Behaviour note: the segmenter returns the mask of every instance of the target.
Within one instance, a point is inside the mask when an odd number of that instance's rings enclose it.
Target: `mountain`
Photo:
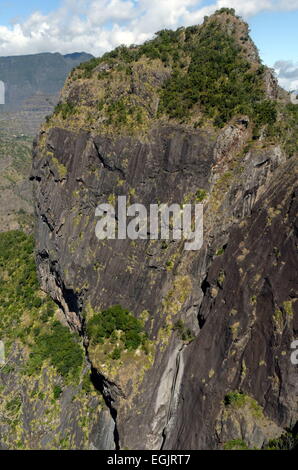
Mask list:
[[[19,435],[13,433],[13,422],[0,423],[1,447],[16,448],[181,449],[293,448],[297,443],[297,370],[290,360],[292,341],[297,338],[298,323],[297,262],[297,108],[279,87],[270,69],[263,66],[246,24],[229,9],[221,9],[198,26],[159,31],[154,39],[140,46],[122,47],[77,67],[70,73],[53,114],[44,122],[34,147],[32,177],[35,203],[37,264],[41,293],[36,282],[32,309],[17,308],[12,316],[15,289],[7,287],[13,304],[6,308],[1,336],[5,343],[19,345],[11,349],[11,369],[6,370],[1,399],[4,409],[11,410],[15,392],[20,395],[15,416]],[[99,203],[116,204],[119,195],[126,195],[129,204],[204,204],[204,242],[200,250],[186,251],[183,240],[113,239],[100,241],[95,234],[95,210]],[[21,247],[17,259],[30,257],[30,248],[13,233],[4,245]],[[22,271],[13,284],[23,292]],[[59,311],[46,313],[51,297]],[[94,399],[95,414],[85,412]],[[73,400],[77,405],[81,419],[74,416]],[[65,355],[60,346],[64,341],[68,346]],[[38,297],[48,294],[40,307]],[[4,270],[1,282],[9,282]],[[14,393],[13,384],[23,383]],[[40,397],[42,383],[48,386]]]
[[[31,165],[31,157],[32,141],[45,117],[52,112],[59,98],[59,94],[66,78],[71,69],[83,62],[93,57],[89,54],[83,53],[76,53],[66,55],[46,53],[26,56],[0,57],[0,79],[5,83],[5,104],[0,106],[0,185],[1,189],[0,206],[0,231],[21,227],[30,227],[32,223],[33,206],[32,201],[32,186],[29,180],[29,176]]]
[[[46,108],[49,112],[52,106],[55,102],[67,76],[71,69],[83,62],[91,59],[92,55],[83,52],[64,55],[57,53],[44,53],[29,55],[5,57],[0,57],[0,80],[4,82],[5,86],[5,103],[2,110],[7,112],[18,111],[24,108],[37,111]]]

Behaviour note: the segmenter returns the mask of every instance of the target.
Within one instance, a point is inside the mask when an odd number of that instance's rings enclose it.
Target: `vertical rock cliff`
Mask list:
[[[34,182],[38,271],[42,287],[59,306],[70,329],[82,338],[87,360],[91,363],[93,384],[103,396],[115,424],[114,445],[122,449],[209,449],[242,446],[261,448],[287,431],[294,431],[297,420],[297,367],[290,363],[291,343],[297,336],[297,144],[295,135],[298,115],[294,105],[289,105],[270,70],[261,65],[256,48],[249,37],[247,25],[230,10],[224,9],[204,21],[203,25],[158,33],[155,39],[141,46],[121,47],[74,70],[68,78],[54,114],[43,127],[35,144],[32,177]],[[126,195],[129,203],[155,204],[166,203],[204,203],[204,243],[200,251],[185,251],[183,240],[97,240],[95,209],[100,202],[115,204],[119,195]],[[125,343],[124,327],[115,335],[91,336],[95,323],[102,325],[108,308],[118,304],[137,319],[146,339],[135,347]],[[104,434],[98,424],[98,435]],[[107,445],[102,439],[98,446]]]

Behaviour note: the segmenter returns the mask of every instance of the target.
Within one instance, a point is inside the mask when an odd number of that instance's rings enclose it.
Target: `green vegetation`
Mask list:
[[[115,305],[93,316],[87,323],[87,333],[93,346],[98,343],[103,344],[107,340],[113,343],[120,339],[124,349],[135,350],[146,342],[146,335],[143,330],[143,325],[142,321],[134,317],[127,309],[123,309],[120,305]],[[114,359],[119,359],[121,352],[117,346],[112,353]]]
[[[224,450],[249,450],[249,448],[245,442],[246,441],[244,441],[240,439],[235,439],[229,441],[224,444]]]
[[[276,108],[278,118],[276,122],[268,127],[266,133],[267,137],[273,139],[274,142],[281,142],[284,149],[287,154],[291,156],[298,152],[298,106],[291,103],[285,104],[280,103]]]
[[[186,327],[183,321],[182,320],[178,320],[174,325],[173,330],[177,332],[182,340],[187,343],[189,343],[195,339],[195,336],[191,329]]]
[[[264,447],[264,450],[292,450],[297,449],[298,445],[298,435],[290,432],[288,432],[276,439],[270,440],[268,444]]]
[[[62,393],[62,389],[59,385],[55,385],[53,388],[53,395],[55,400],[59,399],[59,398]]]
[[[235,405],[238,407],[242,407],[245,403],[246,397],[242,392],[232,391],[227,394],[224,399],[224,402],[226,406],[231,405]]]
[[[3,230],[8,229],[12,222],[16,222],[27,230],[32,228],[33,224],[32,218],[28,213],[28,209],[32,204],[30,190],[20,183],[28,179],[31,167],[32,159],[31,153],[32,149],[32,138],[22,134],[22,128],[19,127],[19,123],[16,118],[13,122],[2,119],[0,127],[0,187],[1,193],[0,206],[0,222]],[[9,210],[9,217],[7,217],[7,211],[5,208],[16,206],[14,211]]]
[[[207,191],[203,189],[198,189],[195,194],[195,201],[198,203],[202,202],[206,199],[207,195]]]
[[[246,406],[249,408],[252,414],[255,418],[262,418],[263,416],[263,412],[262,408],[255,399],[245,394],[241,391],[230,391],[224,398],[224,403],[227,407],[231,406],[235,408],[242,408]]]
[[[76,377],[78,374],[83,363],[83,353],[82,349],[69,329],[58,322],[54,322],[51,326],[49,333],[41,334],[37,336],[31,352],[28,364],[28,372],[33,373],[38,370],[39,370],[44,361],[49,360],[50,364],[54,366],[59,374],[65,377],[67,376]]]
[[[82,388],[83,392],[87,394],[93,391],[94,389],[94,387],[92,383],[90,373],[88,372],[84,374],[82,382]]]
[[[164,113],[173,118],[183,119],[190,116],[190,111],[196,103],[200,104],[205,115],[213,120],[215,125],[221,127],[235,115],[239,113],[247,114],[253,118],[257,110],[261,120],[267,118],[268,111],[268,105],[264,105],[263,75],[264,67],[258,66],[257,70],[252,70],[251,65],[243,56],[234,36],[228,34],[214,18],[205,24],[199,31],[196,38],[188,43],[186,42],[184,47],[190,56],[190,63],[188,69],[184,70],[178,63],[174,69],[171,78],[166,82],[161,96],[160,113]]]
[[[33,317],[37,317],[41,310],[44,315],[51,311],[52,303],[40,296],[33,251],[34,247],[33,239],[20,231],[10,231],[12,232],[0,233],[0,334],[2,338],[24,338],[29,331],[20,325],[23,316],[29,311]]]
[[[18,172],[22,173],[27,172],[30,167],[31,159],[32,138],[27,136],[21,135],[16,136],[12,134],[17,132],[14,128],[9,132],[9,127],[4,133],[2,128],[0,131],[0,159],[7,158],[9,155],[12,159],[12,169]],[[4,126],[2,122],[2,127],[7,125],[5,121]]]
[[[71,73],[71,80],[92,78],[104,82],[98,86],[102,93],[93,95],[97,105],[96,111],[103,117],[102,122],[111,128],[135,127],[140,131],[145,129],[152,117],[165,117],[191,123],[195,128],[209,122],[218,127],[222,127],[234,117],[238,115],[248,115],[254,127],[253,138],[257,139],[266,130],[269,135],[277,121],[278,111],[276,103],[266,98],[264,78],[266,69],[254,54],[254,47],[250,41],[247,25],[237,22],[234,9],[224,8],[219,10],[211,17],[206,17],[203,26],[180,27],[175,31],[165,29],[157,32],[154,38],[139,46],[133,45],[129,47],[122,45],[100,57],[80,65]],[[76,112],[76,106],[68,102],[57,105],[56,113],[61,113],[63,120]],[[89,107],[84,105],[85,122],[91,122],[93,117]],[[156,83],[156,74],[163,74],[165,78],[164,82]],[[158,109],[148,106],[149,101],[159,101]]]
[[[288,317],[292,317],[294,316],[293,307],[293,300],[291,300],[283,302],[283,307],[285,312]]]
[[[104,54],[102,57],[94,59],[88,62],[81,64],[77,69],[83,72],[83,77],[88,79],[91,75],[93,70],[99,65],[103,63],[113,65],[116,61],[119,65],[119,61],[125,64],[130,64],[139,60],[143,55],[151,59],[159,59],[167,65],[170,65],[174,59],[179,59],[180,55],[178,50],[177,43],[179,39],[182,28],[175,31],[165,29],[156,33],[156,37],[152,40],[146,42],[140,46],[133,45],[129,47],[122,45],[110,52]],[[107,71],[100,72],[100,79],[107,76]],[[130,68],[125,68],[128,74]],[[124,65],[120,66],[122,70]]]
[[[116,347],[113,351],[110,356],[111,358],[111,359],[115,360],[119,360],[121,356],[121,349],[118,347]]]
[[[27,366],[27,372],[31,374],[39,370],[44,362],[48,360],[62,376],[76,378],[83,362],[83,350],[70,330],[54,320],[55,304],[39,290],[34,254],[34,243],[32,237],[20,231],[12,231],[10,232],[0,233],[0,338],[4,340],[7,348],[13,341],[18,340],[30,348],[30,355]]]
[[[70,449],[75,447],[73,438],[68,438],[70,427],[64,423],[63,413],[64,401],[60,399],[63,391],[66,390],[70,401],[68,405],[70,410],[75,410],[76,418],[75,429],[80,430],[82,447],[89,448],[93,424],[97,421],[102,402],[91,383],[89,370],[82,371],[84,354],[77,335],[71,333],[68,328],[57,322],[56,317],[57,306],[39,288],[34,257],[34,243],[31,237],[19,231],[0,233],[0,339],[4,342],[6,363],[1,369],[2,381],[0,387],[0,412],[5,429],[0,438],[6,447],[12,449],[23,449],[38,448],[43,445],[48,449]],[[47,443],[42,444],[44,435],[47,437]],[[28,430],[28,418],[31,424]]]
[[[78,123],[73,119],[69,120],[71,126],[86,126],[87,130],[90,124],[100,123],[110,131],[117,129],[132,132],[145,132],[153,118],[163,117],[189,123],[196,128],[212,123],[217,127],[222,127],[233,118],[242,115],[248,115],[253,131],[251,145],[262,135],[271,143],[277,142],[282,144],[288,155],[292,155],[298,151],[298,106],[267,99],[265,91],[265,67],[260,63],[253,45],[250,41],[248,26],[237,21],[234,9],[222,8],[211,17],[205,17],[203,25],[179,28],[175,31],[165,29],[157,33],[153,39],[139,46],[120,46],[101,57],[82,64],[72,71],[70,81],[93,78],[90,88],[90,100],[94,99],[95,107],[83,102],[79,105],[68,100],[57,105],[55,112],[64,120],[77,114],[80,118]],[[204,193],[198,195],[199,202],[205,199]],[[149,104],[159,102],[158,108]],[[164,77],[164,81],[156,80],[156,77]]]
[[[15,397],[6,403],[6,409],[9,413],[10,415],[14,415],[14,416],[18,414],[21,408],[22,404],[21,398],[18,396]]]
[[[70,116],[75,114],[76,112],[76,108],[74,104],[70,102],[62,103],[61,102],[57,104],[54,111],[54,114],[61,114],[63,120],[65,120]]]
[[[234,16],[235,16],[235,9],[233,8],[229,8],[223,7],[225,8],[222,8],[214,12],[216,13],[213,14],[217,15],[224,14],[228,14]]]
[[[56,157],[52,157],[52,161],[58,172],[60,178],[65,178],[67,174],[67,168],[61,163],[59,161]]]
[[[125,98],[122,98],[117,101],[110,103],[107,107],[107,113],[108,119],[107,123],[110,125],[116,125],[127,124],[130,122],[136,121],[137,123],[141,123],[143,120],[143,111],[141,107],[136,105]]]
[[[78,66],[79,69],[83,71],[83,78],[90,78],[92,74],[93,70],[98,64],[98,59],[94,58],[93,57],[90,61],[86,62],[83,63]]]
[[[265,100],[263,101],[255,104],[254,109],[254,113],[253,117],[256,124],[259,126],[269,124],[267,125],[272,125],[276,122],[277,116],[277,106],[276,102],[269,100]]]

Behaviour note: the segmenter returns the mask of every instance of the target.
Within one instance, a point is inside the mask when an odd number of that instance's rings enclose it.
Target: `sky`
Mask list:
[[[211,14],[217,9],[224,7],[235,8],[237,14],[241,15],[250,25],[251,35],[257,46],[264,64],[275,68],[281,85],[290,90],[298,89],[298,55],[297,51],[298,35],[298,0],[130,0],[25,0],[0,0],[0,56],[29,54],[43,52],[56,52],[67,53],[84,51],[99,56],[121,44],[138,44],[153,37],[155,32],[165,28],[174,29],[183,26],[201,23],[205,15]]]

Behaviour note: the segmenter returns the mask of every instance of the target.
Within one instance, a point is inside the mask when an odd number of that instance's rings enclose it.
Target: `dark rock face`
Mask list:
[[[180,202],[185,194],[193,192],[199,188],[207,188],[213,159],[213,146],[208,139],[208,134],[193,132],[185,133],[178,127],[166,127],[153,131],[147,142],[142,142],[129,138],[122,138],[116,141],[106,137],[92,137],[87,134],[75,135],[67,131],[54,129],[50,132],[44,156],[36,155],[34,162],[33,176],[37,182],[35,186],[35,196],[38,206],[38,242],[40,266],[51,276],[50,264],[55,264],[55,268],[66,288],[75,290],[77,286],[85,284],[86,288],[80,291],[76,301],[78,305],[87,300],[95,307],[102,308],[109,306],[111,301],[123,303],[135,311],[156,309],[160,300],[161,292],[168,276],[164,263],[158,259],[162,254],[161,247],[151,247],[149,242],[141,241],[135,246],[128,240],[117,240],[106,243],[100,242],[95,236],[95,209],[100,202],[106,202],[111,194],[120,195],[128,193],[131,204],[135,200],[146,205],[160,201]],[[100,276],[94,268],[94,263],[104,261],[105,267]],[[65,167],[67,175],[60,175],[56,159]],[[102,278],[109,282],[109,289],[102,289]],[[67,263],[68,278],[64,278],[64,270]],[[127,269],[128,259],[132,259],[131,269]],[[56,254],[54,259],[48,256],[51,251]],[[79,311],[79,306],[69,310]],[[136,279],[130,271],[138,274]],[[156,318],[156,329],[160,320]],[[79,233],[84,233],[82,241]],[[119,265],[121,258],[124,263]]]
[[[223,255],[215,259],[211,264],[204,282],[204,297],[199,310],[199,316],[204,325],[198,337],[185,352],[185,367],[187,371],[182,382],[179,410],[173,431],[166,442],[167,448],[193,449],[198,447],[213,448],[222,442],[222,428],[216,428],[216,420],[222,399],[227,390],[241,390],[258,401],[266,416],[283,428],[293,427],[297,419],[297,371],[290,361],[291,342],[297,335],[297,317],[298,313],[297,290],[297,180],[292,161],[279,171],[267,191],[258,202],[242,228],[236,227],[231,230],[228,243]],[[268,209],[277,208],[271,220]],[[286,309],[291,304],[292,308]]]
[[[297,336],[297,156],[291,125],[281,126],[282,112],[275,114],[275,104],[266,100],[284,99],[270,71],[261,66],[256,49],[248,35],[248,27],[230,10],[223,9],[198,27],[182,29],[173,34],[161,32],[148,48],[120,49],[74,72],[63,89],[60,107],[43,127],[35,146],[32,176],[35,198],[38,269],[42,287],[59,305],[70,328],[83,337],[87,359],[91,365],[95,386],[103,396],[111,414],[108,430],[115,424],[114,447],[122,449],[199,449],[232,448],[235,442],[241,447],[260,448],[287,430],[294,429],[297,419],[297,369],[290,361],[291,343]],[[186,251],[183,240],[97,240],[95,209],[101,203],[116,204],[118,195],[126,195],[128,204],[180,204],[202,202],[204,206],[204,242],[200,251]],[[113,348],[123,333],[114,331],[116,338],[91,338],[89,320],[115,303],[130,310],[143,325],[148,337],[147,346],[131,351],[126,345],[115,357]],[[218,94],[231,112],[216,106],[213,95],[192,93],[204,78],[191,67],[203,57],[197,54],[215,32],[234,37],[234,45],[240,54],[234,64],[228,64],[229,78],[210,63],[204,64],[219,87]],[[234,108],[229,108],[228,92],[238,87],[234,74],[242,58],[250,71],[246,79],[256,84]],[[99,422],[97,448],[108,446],[104,431]],[[249,106],[257,100],[256,95],[263,96],[256,109]],[[182,90],[184,77],[193,86]],[[208,41],[207,51],[212,56],[214,44]]]
[[[297,334],[297,216],[296,157],[288,159],[278,146],[243,153],[237,164],[242,172],[234,172],[229,181],[223,177],[229,169],[234,155],[242,149],[248,136],[244,120],[217,135],[176,125],[158,125],[145,138],[100,136],[54,128],[41,135],[35,149],[32,177],[34,181],[37,221],[37,258],[42,286],[63,309],[70,327],[85,334],[84,310],[99,311],[118,302],[139,316],[147,311],[146,328],[154,350],[150,367],[130,364],[111,374],[98,364],[93,364],[102,380],[101,390],[115,415],[120,448],[177,449],[215,448],[232,439],[244,439],[250,431],[249,445],[258,446],[294,426],[297,419],[297,371],[290,361],[290,344]],[[186,194],[194,194],[200,187],[209,193],[205,213],[205,238],[203,248],[198,252],[183,251],[183,242],[174,241],[165,249],[160,242],[120,240],[99,241],[95,236],[95,208],[101,202],[115,201],[115,196],[126,194],[131,203],[182,202]],[[255,422],[245,408],[240,416],[228,416],[223,407],[224,396],[231,390],[239,390],[256,400],[261,408],[261,415]],[[190,343],[183,341],[172,327],[179,318],[192,330],[195,340]],[[104,448],[105,442],[99,438],[98,446]],[[144,372],[134,376],[137,367]],[[222,246],[221,255],[215,254]]]

